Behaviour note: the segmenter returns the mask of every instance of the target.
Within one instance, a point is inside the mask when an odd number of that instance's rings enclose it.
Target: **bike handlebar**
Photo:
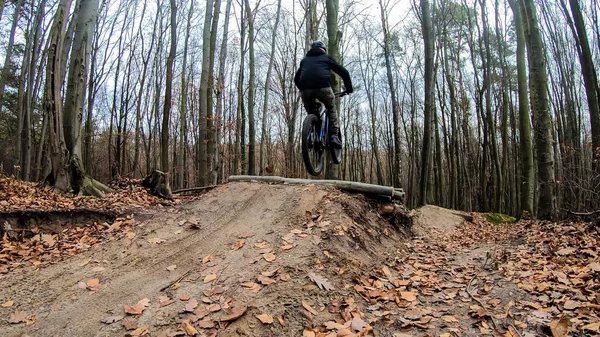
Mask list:
[[[343,91],[341,92],[335,93],[335,96],[342,97],[350,94],[345,91]]]

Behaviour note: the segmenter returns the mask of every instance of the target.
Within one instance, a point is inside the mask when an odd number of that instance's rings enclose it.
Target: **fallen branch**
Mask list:
[[[213,189],[214,188],[218,186],[216,185],[210,185],[212,186],[201,187],[197,187],[182,189],[176,190],[171,193],[176,194],[188,192],[195,192]]]
[[[167,285],[167,286],[162,287],[160,290],[160,292],[162,292],[176,284],[180,282],[187,276],[191,273],[191,270],[188,270],[188,271],[181,276],[181,277]]]
[[[386,186],[376,185],[357,182],[334,180],[312,180],[308,179],[286,178],[275,176],[229,176],[229,182],[240,181],[250,182],[255,181],[277,183],[300,184],[332,185],[340,189],[354,192],[384,196],[386,196],[403,201],[404,199],[405,193],[403,189]]]
[[[590,216],[598,214],[600,214],[600,210],[597,210],[589,212],[575,212],[570,210],[568,211],[571,215],[580,216]]]

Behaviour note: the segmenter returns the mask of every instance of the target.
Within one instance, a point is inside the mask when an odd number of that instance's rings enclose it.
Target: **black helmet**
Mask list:
[[[321,48],[325,50],[326,51],[327,49],[325,45],[322,41],[318,40],[314,41],[313,40],[311,47],[314,48]]]

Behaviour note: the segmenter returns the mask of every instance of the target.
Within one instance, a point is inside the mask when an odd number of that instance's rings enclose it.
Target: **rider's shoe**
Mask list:
[[[332,146],[337,149],[341,149],[342,147],[342,143],[337,135],[332,135],[330,141]]]

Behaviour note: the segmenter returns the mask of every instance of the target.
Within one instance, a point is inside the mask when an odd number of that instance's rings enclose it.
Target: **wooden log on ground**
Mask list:
[[[386,186],[376,185],[357,182],[334,180],[316,180],[292,178],[286,178],[275,176],[248,176],[241,175],[237,176],[229,176],[229,182],[242,181],[255,181],[275,183],[302,184],[332,185],[343,190],[367,194],[391,197],[391,198],[403,201],[404,199],[405,193],[403,189]]]

